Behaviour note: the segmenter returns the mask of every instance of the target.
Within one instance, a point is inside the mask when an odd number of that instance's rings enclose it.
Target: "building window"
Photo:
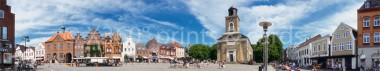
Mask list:
[[[344,46],[344,43],[340,43],[340,50],[343,50]]]
[[[111,48],[107,48],[106,51],[107,53],[111,53]]]
[[[326,50],[326,44],[323,44],[323,50]]]
[[[321,51],[321,48],[319,44],[318,47],[318,51]]]
[[[62,53],[60,53],[59,56],[59,58],[64,58],[64,54]]]
[[[370,2],[366,2],[365,4],[365,8],[369,8],[370,6]]]
[[[369,43],[370,39],[370,37],[369,33],[365,33],[363,39],[363,43]]]
[[[47,50],[50,50],[50,45],[48,43],[47,48]]]
[[[380,32],[375,32],[374,35],[374,43],[380,43]]]
[[[350,50],[352,49],[352,42],[350,41],[348,42],[347,43],[347,49]]]
[[[59,47],[61,49],[63,49],[63,44],[61,43]]]
[[[0,18],[4,18],[4,11],[2,10],[0,10]]]
[[[339,39],[340,39],[340,34],[336,34],[336,38]]]
[[[229,29],[231,32],[234,31],[234,25],[231,21],[231,23],[229,23]]]
[[[126,47],[125,49],[125,53],[127,51]]]
[[[53,48],[56,49],[56,44],[55,45],[54,43]]]
[[[363,27],[369,27],[370,25],[370,19],[366,17],[366,18],[363,19]]]
[[[336,44],[333,44],[333,50],[336,51]]]
[[[345,32],[344,34],[344,38],[347,38],[348,32]]]
[[[47,59],[50,59],[51,55],[52,54],[47,54]]]
[[[374,26],[380,26],[380,17],[378,16],[374,18]]]
[[[67,48],[70,48],[71,47],[70,43],[67,43]]]
[[[2,27],[2,39],[8,39],[7,33],[7,29],[8,30],[6,26]]]

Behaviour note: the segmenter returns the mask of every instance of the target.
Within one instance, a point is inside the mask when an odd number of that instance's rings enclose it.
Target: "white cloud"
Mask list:
[[[353,2],[355,3],[350,3],[350,5],[345,7],[342,9],[332,14],[326,18],[321,20],[315,21],[303,26],[302,30],[309,31],[307,32],[312,32],[312,34],[332,34],[337,27],[342,22],[356,29],[357,27],[357,11],[363,3],[361,2]],[[306,29],[310,29],[313,28],[312,30],[308,30]]]
[[[231,4],[235,4],[238,10],[238,14],[240,18],[240,27],[243,34],[247,33],[253,43],[257,41],[260,37],[261,38],[263,33],[262,28],[258,24],[263,21],[269,21],[273,23],[273,26],[269,27],[270,33],[278,33],[281,31],[288,29],[293,25],[293,22],[298,21],[302,18],[310,15],[307,15],[318,10],[324,7],[338,3],[345,0],[335,1],[330,1],[312,0],[308,1],[290,0],[284,3],[280,3],[273,5],[266,5],[250,6],[246,3],[251,3],[256,1],[243,0],[239,0],[231,2],[226,1],[214,0],[200,0],[202,1],[194,0],[191,0],[184,2],[189,6],[191,13],[195,15],[196,17],[201,23],[209,32],[209,36],[215,39],[219,38],[224,31],[224,27],[225,21],[224,17],[228,15],[227,11]]]
[[[76,24],[86,25],[84,26],[75,26],[70,29],[73,33],[87,33],[92,29],[78,29],[78,27],[82,27],[86,28],[89,27],[94,28],[93,26],[97,27],[101,27],[110,31],[105,32],[114,32],[128,30],[133,29],[124,27],[137,27],[146,26],[135,20],[130,20],[133,18],[141,19],[145,12],[146,13],[157,11],[160,9],[171,9],[180,8],[175,6],[169,5],[165,5],[165,3],[154,3],[148,4],[142,1],[135,1],[115,0],[111,1],[101,0],[87,0],[83,1],[71,0],[18,0],[11,0],[7,2],[12,8],[12,12],[16,14],[16,39],[24,35],[36,35],[40,34],[42,35],[37,37],[43,37],[43,35],[48,35],[52,32],[55,32],[60,29],[54,30],[50,30],[54,27],[65,24],[66,25]],[[179,27],[175,24],[170,22],[158,20],[153,19],[149,18],[150,21],[154,22],[160,26]],[[35,40],[35,42],[42,42],[47,40]],[[163,1],[168,3],[175,4],[175,2],[167,1]],[[135,36],[139,36],[138,35],[131,33],[127,33]],[[107,17],[104,15],[99,16],[98,14],[106,14]],[[151,33],[149,32],[144,32],[144,34]],[[118,19],[113,19],[114,16]],[[53,35],[54,33],[50,34]]]
[[[181,28],[177,25],[173,23],[165,21],[161,21],[149,18],[150,17],[143,17],[143,19],[145,19],[159,24],[172,27],[173,28],[179,29]]]

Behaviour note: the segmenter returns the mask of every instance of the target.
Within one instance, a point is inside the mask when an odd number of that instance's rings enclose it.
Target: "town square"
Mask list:
[[[380,0],[111,0],[0,0],[0,71],[380,71]]]

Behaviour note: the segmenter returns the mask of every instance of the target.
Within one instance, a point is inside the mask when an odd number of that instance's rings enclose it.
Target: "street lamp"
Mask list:
[[[268,27],[272,25],[272,23],[270,22],[263,21],[265,22],[260,22],[259,25],[263,27],[264,31],[264,36],[265,40],[264,45],[265,43],[264,52],[264,71],[267,71],[268,59],[268,42],[269,44],[268,39],[267,34],[266,34]]]
[[[22,41],[24,41],[25,45],[24,45],[26,48],[26,42],[30,42],[29,37],[30,36],[24,36],[22,37]]]
[[[26,49],[27,45],[26,47],[26,42],[30,42],[29,37],[30,36],[23,36],[21,40],[24,41],[25,45],[24,45]],[[24,53],[23,57],[24,56],[22,59],[25,59],[25,55]]]

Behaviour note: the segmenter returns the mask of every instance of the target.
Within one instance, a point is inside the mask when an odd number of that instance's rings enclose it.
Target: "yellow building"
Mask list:
[[[225,33],[223,33],[222,37],[218,39],[217,46],[217,60],[220,61],[225,61],[228,63],[247,63],[251,60],[253,59],[253,52],[251,44],[249,38],[246,36],[241,34],[240,31],[239,27],[240,23],[239,22],[240,20],[237,14],[237,10],[238,11],[235,7],[231,6],[228,10],[229,12],[229,16],[225,17],[225,27],[226,25]]]

